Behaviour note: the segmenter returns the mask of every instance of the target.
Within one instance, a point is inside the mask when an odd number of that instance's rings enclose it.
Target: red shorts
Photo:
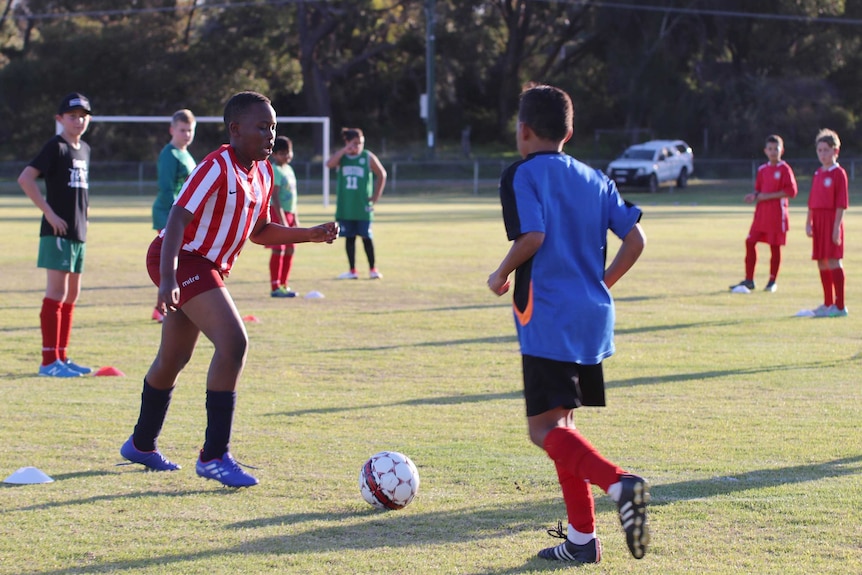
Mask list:
[[[749,233],[747,238],[747,242],[754,243],[766,243],[772,246],[781,246],[786,245],[786,232],[774,232],[756,231],[752,229]]]
[[[285,212],[286,226],[289,227],[297,227],[296,214],[291,212]],[[293,246],[295,244],[291,244],[277,245],[266,245],[265,247],[268,249],[284,249],[289,246]],[[275,221],[277,215],[274,207],[270,205],[270,217],[271,221]]]
[[[223,275],[213,262],[197,254],[181,250],[178,257],[178,268],[176,273],[177,281],[180,287],[180,298],[177,307],[181,308],[186,302],[198,295],[207,291],[224,287]],[[147,253],[146,262],[148,274],[157,288],[160,284],[160,255],[163,239],[157,236],[150,245]]]
[[[833,242],[832,238],[835,219],[835,210],[829,209],[812,209],[812,238],[813,242],[812,253],[812,260],[839,259],[843,259],[844,249],[844,231],[843,222],[840,228],[840,238],[841,242],[838,246]]]

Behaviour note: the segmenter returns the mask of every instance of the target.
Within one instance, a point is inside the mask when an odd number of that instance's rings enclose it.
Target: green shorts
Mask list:
[[[56,236],[44,236],[40,238],[37,267],[75,273],[83,273],[86,248],[85,243],[71,240]]]

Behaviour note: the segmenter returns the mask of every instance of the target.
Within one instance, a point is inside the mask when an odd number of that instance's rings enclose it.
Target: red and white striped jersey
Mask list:
[[[200,255],[216,264],[223,274],[227,275],[258,220],[267,217],[273,185],[273,173],[271,165],[267,161],[255,162],[249,171],[238,164],[232,146],[225,144],[207,156],[194,170],[184,184],[175,202],[193,214],[193,218],[184,233],[182,249]]]

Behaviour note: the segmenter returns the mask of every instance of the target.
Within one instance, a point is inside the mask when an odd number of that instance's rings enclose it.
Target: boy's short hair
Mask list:
[[[518,115],[518,121],[527,125],[540,138],[553,141],[562,141],[573,128],[573,107],[571,99],[565,91],[549,85],[533,84],[527,84],[521,94]]]
[[[836,149],[840,149],[841,144],[840,139],[837,133],[830,129],[821,129],[818,133],[815,140],[815,146],[822,142],[826,143],[831,147]]]
[[[236,94],[230,98],[225,107],[224,112],[224,120],[226,128],[229,130],[230,123],[236,121],[252,106],[261,103],[271,105],[271,101],[265,96],[257,92],[251,91],[244,91]]]
[[[767,136],[766,141],[765,139],[765,144],[774,143],[778,145],[782,149],[784,149],[784,143],[782,137],[773,133],[772,135]]]
[[[189,110],[185,109],[178,110],[172,115],[171,124],[174,125],[180,122],[190,124],[190,125],[196,123],[195,115]]]
[[[359,128],[342,128],[341,135],[344,141],[347,142],[351,141],[355,139],[364,137],[363,131]]]
[[[292,150],[292,142],[288,137],[284,136],[277,136],[274,143],[272,152],[275,153],[280,152],[284,150]]]

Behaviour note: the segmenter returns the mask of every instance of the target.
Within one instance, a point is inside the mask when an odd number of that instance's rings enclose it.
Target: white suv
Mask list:
[[[629,147],[621,156],[610,163],[607,170],[608,176],[620,186],[627,185],[646,186],[652,194],[656,192],[661,184],[672,180],[680,188],[685,188],[693,172],[693,151],[683,140],[653,140]]]

